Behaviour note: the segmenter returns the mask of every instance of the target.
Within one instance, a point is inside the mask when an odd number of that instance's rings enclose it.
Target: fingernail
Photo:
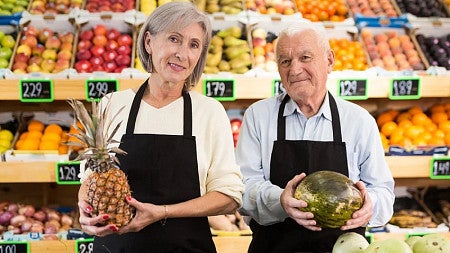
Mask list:
[[[87,208],[86,206],[86,212],[90,213],[92,211],[92,207],[88,206]]]
[[[127,196],[126,199],[127,201],[131,201],[132,197],[131,199],[131,196]]]
[[[105,220],[109,219],[109,215],[104,215],[101,217]]]
[[[111,230],[114,232],[118,231],[118,228],[115,226],[111,226],[110,229]]]

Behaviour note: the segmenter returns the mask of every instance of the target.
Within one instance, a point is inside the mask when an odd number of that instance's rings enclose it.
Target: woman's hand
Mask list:
[[[82,200],[78,201],[79,212],[80,214],[79,221],[81,225],[81,229],[86,233],[90,235],[94,235],[100,237],[102,237],[113,233],[117,231],[118,229],[114,224],[104,225],[105,223],[110,217],[108,214],[99,214],[98,216],[94,217],[91,216],[92,211],[92,207],[86,202]]]
[[[155,205],[153,204],[140,202],[135,199],[131,197],[127,197],[127,201],[131,206],[135,207],[136,211],[135,215],[131,221],[125,226],[121,228],[117,233],[122,234],[129,232],[137,232],[141,230],[145,227],[151,224],[160,220],[164,220],[167,216],[166,210],[167,207],[159,205]]]
[[[356,183],[356,186],[360,191],[363,198],[363,204],[361,208],[353,213],[352,215],[352,219],[348,220],[345,225],[341,227],[341,230],[347,230],[356,228],[366,226],[370,220],[373,214],[373,204],[369,195],[363,182],[360,181]]]
[[[280,197],[280,201],[283,208],[289,216],[293,219],[299,224],[310,230],[315,231],[319,231],[322,229],[316,225],[316,221],[313,219],[314,215],[310,212],[303,212],[299,210],[299,208],[308,206],[305,201],[294,199],[294,193],[297,186],[300,182],[306,175],[305,173],[300,173],[302,174],[296,176],[288,182]]]

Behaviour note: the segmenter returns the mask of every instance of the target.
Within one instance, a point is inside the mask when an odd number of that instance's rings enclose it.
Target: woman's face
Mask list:
[[[146,45],[147,52],[151,55],[154,69],[153,74],[159,75],[164,82],[177,83],[183,83],[193,71],[201,55],[203,46],[204,36],[203,30],[198,23],[194,23],[181,30],[161,32],[155,36],[151,36],[148,32],[146,35]]]

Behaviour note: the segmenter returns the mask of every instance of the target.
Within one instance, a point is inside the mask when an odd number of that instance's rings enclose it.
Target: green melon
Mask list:
[[[354,184],[354,182],[344,175],[336,172],[324,170],[325,171],[318,171],[308,175],[300,182],[296,188],[294,195],[295,198],[305,201],[308,205],[300,210],[306,212],[312,212],[316,221],[318,226],[325,228],[338,228],[345,224],[346,221],[350,219],[353,213],[361,208],[363,201],[361,194]]]
[[[369,245],[369,243],[364,236],[354,232],[347,232],[339,236],[334,245],[332,251],[332,253],[364,253],[364,251]]]

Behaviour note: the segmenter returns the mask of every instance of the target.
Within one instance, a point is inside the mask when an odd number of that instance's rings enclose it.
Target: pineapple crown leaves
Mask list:
[[[120,108],[118,112],[114,115],[110,121],[106,121],[110,108],[111,99],[108,99],[104,111],[101,106],[102,104],[93,100],[92,103],[92,113],[89,113],[82,102],[74,99],[68,99],[68,103],[72,108],[75,114],[73,126],[79,133],[68,133],[69,136],[73,136],[81,142],[66,142],[65,145],[72,145],[86,147],[85,151],[80,154],[77,160],[82,160],[88,158],[93,158],[97,160],[104,160],[108,159],[109,153],[126,154],[126,152],[117,147],[108,148],[109,145],[115,143],[120,143],[112,138],[121,126],[122,121],[117,124],[109,136],[108,133],[112,123],[124,108],[125,107]],[[113,161],[118,162],[118,158],[112,157]],[[81,124],[82,128],[77,125],[77,121]]]

